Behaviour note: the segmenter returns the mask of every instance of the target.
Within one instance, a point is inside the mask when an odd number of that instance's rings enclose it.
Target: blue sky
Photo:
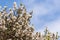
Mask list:
[[[27,11],[29,12],[33,10],[33,16],[31,20],[31,23],[34,24],[35,30],[36,31],[43,32],[46,26],[47,26],[50,31],[53,32],[59,32],[59,36],[60,34],[60,0],[0,0],[0,4],[2,7],[3,9],[3,6],[7,5],[8,7],[9,8],[14,6],[12,6],[14,1],[16,1],[18,6],[19,5],[21,4],[19,3],[23,3],[26,7]]]
[[[49,30],[53,31],[51,32],[59,32],[60,35],[60,0],[23,0],[25,1],[21,1],[26,5],[27,11],[29,11],[33,10],[33,16],[31,20],[32,24],[34,24],[36,32],[37,31],[43,31],[45,28],[47,26]],[[53,29],[51,29],[51,28],[52,28]]]

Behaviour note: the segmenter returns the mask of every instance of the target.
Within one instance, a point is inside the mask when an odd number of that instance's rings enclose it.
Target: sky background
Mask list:
[[[14,7],[13,6],[13,2],[17,2],[17,5],[21,5],[19,4],[22,3],[26,6],[27,11],[29,12],[33,10],[33,16],[31,20],[31,24],[34,24],[35,30],[35,31],[42,32],[43,32],[46,27],[48,27],[49,31],[54,32],[58,32],[60,36],[60,0],[0,0],[0,6],[2,6],[2,9],[5,5],[9,7],[8,8]]]

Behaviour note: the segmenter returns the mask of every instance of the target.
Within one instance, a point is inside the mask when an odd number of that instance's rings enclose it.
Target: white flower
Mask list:
[[[13,13],[12,9],[10,12],[11,13]]]
[[[16,10],[17,9],[17,5],[15,1],[13,7],[13,10]]]
[[[15,3],[17,2],[14,2],[14,6],[15,8],[17,4]]]
[[[17,38],[19,36],[17,32],[15,35]]]
[[[13,40],[11,39],[6,39],[9,40]]]
[[[7,29],[4,24],[2,27],[3,30],[7,30]]]
[[[14,31],[16,28],[13,28]]]

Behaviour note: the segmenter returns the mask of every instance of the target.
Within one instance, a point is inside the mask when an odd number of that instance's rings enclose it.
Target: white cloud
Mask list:
[[[43,26],[47,26],[50,31],[56,33],[54,32],[58,32],[60,36],[60,19],[58,17],[58,19],[52,22],[48,23],[47,23]]]
[[[41,3],[37,4],[35,3],[31,4],[35,6],[33,6],[34,15],[37,15],[35,16],[39,15],[43,15],[50,14],[54,14],[55,11],[59,9],[60,9],[60,0],[46,0],[45,3]]]
[[[42,33],[44,33],[45,28],[48,27],[48,29],[51,33],[55,33],[58,32],[59,37],[60,35],[60,18],[57,19],[57,20],[47,23],[44,25],[43,26],[43,27],[37,29],[39,30],[35,30]]]
[[[42,21],[38,18],[38,15],[39,17],[43,15],[47,15],[48,14],[54,15],[56,11],[59,11],[60,8],[60,0],[45,0],[45,2],[44,3],[39,3],[39,4],[37,4],[35,3],[35,0],[25,0],[26,5],[28,5],[28,7],[30,7],[29,9],[31,10],[31,9],[33,9],[33,18],[32,18],[32,21],[33,23],[38,25],[42,23]],[[58,19],[56,19],[54,21],[46,23],[45,25],[42,26],[48,26],[49,30],[51,30],[52,32],[57,32],[58,31],[60,33],[60,19],[57,17]],[[41,27],[40,29],[38,28],[38,30],[37,31],[43,31],[45,29],[45,27],[44,28]],[[31,7],[33,7],[31,8]]]
[[[48,10],[49,9],[44,8],[44,6],[39,6],[41,5],[37,6],[39,5],[35,5],[33,9],[33,11],[34,15],[38,16],[36,15],[42,15],[47,14]]]
[[[60,9],[60,0],[46,0],[46,2],[48,2],[48,3],[42,3],[42,4],[38,4],[36,5],[34,3],[33,12],[35,13],[33,15],[35,16],[33,18],[36,18],[32,20],[35,21],[35,19],[38,21],[38,23],[41,21],[38,17],[38,16],[47,15],[48,14],[54,15],[56,11]],[[57,19],[54,20],[55,21],[49,22],[42,26],[48,26],[49,29],[51,32],[59,32],[59,35],[60,35],[60,20],[58,16]],[[38,28],[38,30],[36,31],[43,32],[45,28],[45,27],[42,28],[42,27],[40,29]],[[53,3],[53,5],[52,4],[49,4],[50,1]],[[48,5],[47,4],[48,4]],[[54,16],[53,17],[54,17]],[[40,20],[40,21],[39,20]],[[34,22],[35,23],[35,22]],[[39,24],[38,25],[39,25]]]

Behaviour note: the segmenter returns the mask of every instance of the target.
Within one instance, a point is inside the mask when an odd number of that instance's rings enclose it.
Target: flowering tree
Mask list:
[[[20,6],[21,7],[17,8],[16,2],[14,2],[13,9],[10,8],[9,10],[9,14],[6,10],[7,8],[7,6],[4,7],[2,11],[0,11],[0,40],[32,40],[32,34],[34,30],[31,24],[31,27],[30,25],[30,18],[32,17],[32,13],[31,11],[28,15],[27,13],[24,5],[20,4]]]
[[[48,39],[48,40],[52,40],[50,39],[51,38],[50,36],[48,37],[48,35],[46,36],[47,33],[46,33],[47,31],[45,31],[45,36],[41,36],[41,33],[38,32],[36,32],[36,34],[34,34],[34,28],[33,28],[33,25],[30,25],[31,23],[30,20],[32,16],[33,11],[28,13],[26,10],[25,6],[23,4],[20,4],[20,7],[17,7],[17,5],[15,1],[13,6],[13,8],[11,8],[9,9],[9,12],[7,11],[7,6],[4,6],[4,8],[0,11],[0,40],[47,40]],[[56,37],[53,35],[53,38],[55,38],[58,39],[58,36],[56,35]],[[47,29],[46,29],[47,30]],[[47,37],[47,38],[46,37]],[[46,38],[46,39],[45,39]]]

